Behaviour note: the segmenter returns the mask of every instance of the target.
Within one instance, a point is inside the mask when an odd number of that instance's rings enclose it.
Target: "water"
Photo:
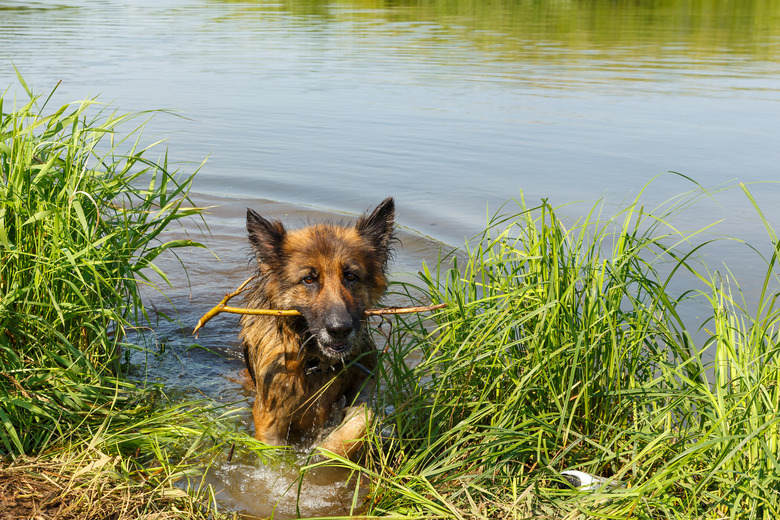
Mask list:
[[[554,205],[608,195],[617,201],[637,192],[651,177],[670,170],[682,172],[708,187],[735,180],[751,182],[775,180],[780,160],[776,129],[780,114],[780,9],[769,2],[665,2],[662,7],[637,6],[630,2],[440,2],[280,2],[65,0],[59,2],[5,3],[0,15],[0,85],[14,83],[11,59],[35,89],[43,92],[62,80],[57,100],[79,99],[91,94],[127,110],[170,108],[190,119],[160,117],[153,126],[156,134],[168,137],[174,158],[197,163],[210,156],[195,188],[200,193],[254,200],[262,199],[355,214],[388,195],[396,196],[402,224],[455,246],[482,228],[487,210],[522,192],[530,202],[546,196]],[[651,203],[689,188],[687,183],[671,177],[658,182]],[[724,206],[731,208],[738,194],[725,195]],[[732,211],[710,210],[718,218]]]
[[[214,207],[206,218],[213,235],[207,241],[220,260],[204,250],[185,254],[192,288],[180,274],[170,295],[185,328],[158,331],[165,341],[190,342],[188,330],[202,313],[248,276],[244,221],[246,206],[293,224],[321,218],[349,219],[391,195],[396,198],[403,246],[392,269],[415,273],[422,261],[435,262],[441,245],[456,246],[482,229],[488,213],[521,192],[530,204],[545,197],[554,205],[584,200],[561,211],[574,218],[602,196],[612,205],[634,197],[651,178],[659,176],[642,197],[648,207],[693,187],[685,178],[663,173],[675,170],[708,187],[737,182],[758,183],[777,180],[780,161],[780,4],[764,0],[572,1],[547,2],[464,0],[230,1],[208,0],[69,0],[26,2],[5,0],[0,5],[0,87],[21,93],[11,61],[37,93],[47,91],[62,80],[51,105],[95,95],[123,111],[167,108],[185,117],[159,116],[149,125],[149,137],[168,137],[171,158],[189,172],[208,156],[194,187],[196,203]],[[241,368],[234,317],[218,317],[202,332],[199,342],[223,355],[219,359],[193,350],[177,366],[158,367],[155,378],[228,401],[247,397],[229,377]],[[676,219],[676,225],[691,230],[724,219],[713,231],[746,240],[766,254],[771,248],[760,220],[740,190],[724,191]],[[246,482],[287,482],[286,469],[268,478],[265,468],[250,465],[222,467],[213,477],[223,484],[225,504],[255,514],[268,514]],[[732,267],[749,297],[755,294],[763,274],[760,260],[744,246],[730,241],[708,249],[708,259],[716,269],[723,262]],[[780,188],[773,184],[750,184],[770,224],[780,222]],[[331,513],[334,502],[317,509],[313,487],[309,493],[312,510]],[[169,301],[152,295],[152,303],[168,311]]]

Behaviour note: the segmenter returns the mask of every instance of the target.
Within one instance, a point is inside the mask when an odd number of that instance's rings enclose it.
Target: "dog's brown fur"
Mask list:
[[[393,240],[394,202],[389,197],[370,214],[364,214],[353,227],[319,224],[288,232],[279,221],[266,220],[250,209],[247,213],[247,230],[257,263],[257,281],[246,297],[245,304],[257,308],[292,309],[300,311],[301,317],[244,316],[241,320],[241,336],[248,370],[257,390],[253,410],[256,438],[274,445],[289,444],[291,436],[317,435],[333,418],[344,421],[321,443],[322,447],[348,457],[355,455],[371,416],[367,403],[378,356],[365,324],[364,310],[377,304],[386,289],[387,282],[385,271]]]

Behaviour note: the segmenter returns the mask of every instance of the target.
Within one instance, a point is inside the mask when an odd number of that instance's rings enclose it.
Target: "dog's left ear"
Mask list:
[[[390,252],[390,244],[394,237],[394,227],[395,209],[393,197],[388,197],[378,205],[370,215],[365,214],[360,217],[356,224],[356,228],[360,235],[368,239],[378,252],[386,258]]]

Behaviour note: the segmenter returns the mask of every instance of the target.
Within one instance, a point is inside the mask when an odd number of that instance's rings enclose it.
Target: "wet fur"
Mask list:
[[[255,385],[256,395],[253,410],[256,438],[274,445],[289,444],[291,435],[295,438],[317,435],[327,425],[343,421],[322,443],[323,447],[346,456],[354,455],[371,415],[367,403],[373,384],[372,373],[377,363],[377,353],[365,323],[364,310],[377,305],[388,284],[385,272],[393,241],[394,201],[388,197],[372,213],[363,215],[354,226],[318,224],[295,230],[286,230],[280,221],[268,221],[250,209],[247,213],[247,230],[257,264],[257,281],[245,298],[245,305],[255,308],[294,309],[300,311],[301,317],[244,316],[241,320],[241,336],[248,371]]]

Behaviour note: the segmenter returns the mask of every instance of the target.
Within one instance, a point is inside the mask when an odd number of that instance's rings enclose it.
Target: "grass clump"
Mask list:
[[[153,260],[165,250],[198,244],[187,240],[162,242],[159,235],[174,222],[198,213],[185,196],[193,175],[178,180],[165,164],[145,159],[146,148],[140,146],[140,126],[119,139],[118,131],[143,114],[107,114],[100,111],[88,120],[88,113],[97,106],[92,100],[61,107],[46,117],[30,91],[27,104],[5,113],[6,101],[0,97],[0,177],[0,294],[0,354],[4,371],[0,384],[5,395],[0,440],[6,454],[33,454],[55,439],[59,441],[83,430],[72,426],[101,423],[106,413],[133,392],[132,386],[114,377],[121,376],[121,347],[127,328],[139,325],[145,313],[138,284],[145,279],[144,269],[155,269]]]
[[[421,273],[422,285],[403,289],[449,305],[429,323],[418,317],[406,318],[394,332],[392,356],[385,365],[386,387],[379,402],[389,414],[366,466],[349,465],[373,477],[374,490],[368,502],[370,514],[447,518],[727,518],[776,518],[780,504],[778,355],[778,324],[776,262],[777,239],[769,230],[775,253],[770,259],[757,314],[735,298],[721,276],[692,258],[706,242],[672,228],[672,218],[705,191],[647,213],[637,200],[613,216],[603,217],[601,205],[579,220],[566,226],[547,203],[530,209],[520,200],[518,211],[494,218],[485,233],[467,247],[465,264]],[[694,335],[680,317],[680,308],[691,301],[711,302],[712,315]],[[586,493],[566,485],[560,473],[565,470],[580,470],[603,478],[602,487]],[[683,273],[692,290],[672,292],[673,280]]]
[[[183,175],[169,169],[166,154],[150,160],[157,144],[143,145],[142,130],[152,113],[121,114],[107,111],[94,100],[72,103],[49,111],[48,100],[34,95],[19,77],[28,97],[22,104],[0,95],[0,398],[0,480],[5,499],[23,500],[20,496],[49,497],[59,517],[135,518],[147,513],[179,510],[181,518],[215,515],[200,499],[177,489],[193,471],[198,456],[245,437],[213,419],[230,413],[209,403],[171,404],[159,388],[142,388],[127,378],[123,354],[136,347],[128,342],[128,332],[144,326],[149,318],[141,298],[141,285],[150,284],[149,273],[167,282],[166,274],[153,263],[162,252],[201,245],[191,240],[165,239],[167,230],[200,213],[186,196],[195,174]],[[53,487],[48,491],[33,484],[21,490],[10,485],[44,481]],[[115,505],[123,511],[97,511],[121,496]]]

